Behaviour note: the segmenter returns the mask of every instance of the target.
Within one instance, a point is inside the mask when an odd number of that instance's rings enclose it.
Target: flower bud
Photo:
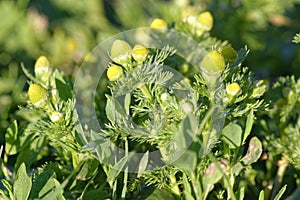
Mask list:
[[[50,116],[50,120],[55,123],[60,121],[61,120],[63,115],[59,112],[55,111],[53,112],[52,112]]]
[[[194,112],[193,111],[193,105],[192,107],[191,103],[185,102],[184,101],[181,105],[182,110],[187,114]]]
[[[141,63],[141,62],[145,61],[146,58],[148,54],[148,49],[142,45],[138,44],[134,46],[132,53],[132,57],[137,61]]]
[[[213,25],[213,18],[212,14],[208,11],[204,12],[200,14],[199,13],[198,20],[199,24],[201,25],[204,30],[209,31],[212,29]]]
[[[235,50],[229,45],[225,46],[221,51],[221,53],[227,62],[232,62],[237,58],[237,54]]]
[[[47,95],[47,92],[45,88],[37,84],[31,84],[29,87],[28,91],[28,95],[30,100],[33,104],[38,106],[39,105],[44,101]]]
[[[226,91],[228,95],[233,96],[237,95],[241,90],[240,85],[238,83],[234,82],[235,83],[232,83],[226,87]]]
[[[34,66],[34,70],[36,78],[43,82],[45,84],[47,84],[52,73],[52,69],[48,60],[47,57],[43,56],[40,56],[36,61]]]
[[[126,64],[131,61],[131,54],[132,48],[126,41],[117,39],[117,40],[114,41],[111,48],[111,56],[113,60],[114,61],[119,64]]]
[[[117,65],[113,65],[109,67],[107,71],[107,76],[110,81],[115,81],[119,80],[122,76],[123,75],[123,71],[122,67],[121,67]]]
[[[168,27],[167,28],[167,24],[165,20],[159,18],[155,18],[151,23],[150,26],[151,28],[163,31],[166,31]]]
[[[167,102],[169,98],[169,94],[165,92],[162,94],[161,94],[160,98],[162,102]]]
[[[204,71],[205,72],[212,74],[218,73],[222,72],[225,68],[225,61],[223,56],[218,51],[214,50],[211,51],[205,55],[201,63],[201,67]]]

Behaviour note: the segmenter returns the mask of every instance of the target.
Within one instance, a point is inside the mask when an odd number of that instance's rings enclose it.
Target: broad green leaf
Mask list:
[[[120,119],[121,117],[125,117],[125,111],[118,101],[113,97],[108,95],[106,95],[107,99],[106,108],[106,113],[107,117],[111,123],[115,124],[119,118]]]
[[[141,195],[136,198],[136,200],[173,200],[177,199],[168,191],[163,189],[158,189],[148,188],[150,189],[146,189],[146,191],[141,194]]]
[[[91,151],[95,151],[97,155],[98,160],[108,163],[113,163],[115,156],[113,155],[117,155],[117,151],[116,153],[117,150],[113,149],[114,145],[108,139],[103,137],[100,133],[96,133],[95,131],[91,131],[91,142],[84,146],[85,149]],[[115,152],[116,154],[114,154]]]
[[[245,195],[245,188],[243,185],[242,189],[241,187],[237,194],[237,196],[239,200],[243,200]]]
[[[179,158],[179,159],[174,162],[174,165],[182,169],[190,174],[191,173],[193,173],[196,168],[197,162],[197,155],[194,151],[188,150]]]
[[[55,81],[58,92],[60,99],[64,100],[62,101],[67,101],[67,100],[72,98],[72,90],[70,86],[65,83],[66,82],[59,79],[55,78]]]
[[[8,128],[5,135],[6,144],[5,145],[5,151],[7,155],[13,155],[17,153],[18,153],[19,147],[17,144],[19,143],[18,130],[18,125],[16,119]]]
[[[280,199],[286,190],[287,186],[288,185],[284,185],[277,194],[274,199],[275,200],[280,200]]]
[[[33,134],[24,134],[26,131],[22,133],[19,132],[18,127],[17,121],[15,120],[8,128],[5,135],[6,142],[5,144],[6,146],[5,151],[7,155],[14,155],[18,153],[31,144],[32,141],[34,136]]]
[[[24,163],[22,163],[19,168],[15,177],[14,184],[13,186],[14,190],[15,199],[18,200],[24,200],[28,199],[32,184],[31,179],[27,174],[26,167]]]
[[[264,200],[264,190],[261,190],[260,194],[259,195],[259,199],[257,200]]]
[[[144,153],[143,157],[141,159],[138,167],[138,171],[136,172],[139,172],[138,178],[146,169],[148,164],[149,158],[149,151],[145,152],[147,153]]]
[[[249,165],[257,161],[260,157],[262,153],[262,145],[260,141],[257,137],[253,137],[252,139],[251,137],[246,155],[237,163],[231,168],[231,172],[235,175],[237,176],[245,167],[247,165]]]
[[[99,161],[95,159],[88,159],[83,165],[80,170],[76,177],[77,179],[82,180],[87,180],[92,177],[97,170],[98,169]]]
[[[60,183],[54,178],[54,172],[50,170],[47,170],[38,175],[35,180],[33,184],[32,190],[30,194],[30,199],[37,199],[46,200],[50,199],[57,200],[62,200],[66,199],[63,196],[63,192],[61,189]]]
[[[182,157],[182,155],[189,147],[192,143],[195,135],[196,135],[198,128],[198,123],[194,116],[190,115],[188,115],[181,123],[179,129],[176,128],[176,134],[174,139],[165,147],[160,149],[161,152],[165,162],[168,163],[172,163],[176,161]]]
[[[107,178],[107,181],[110,183],[114,182],[117,177],[124,168],[126,164],[128,159],[127,160],[128,156],[127,158],[126,156],[121,159],[120,160],[113,168],[110,168]]]
[[[254,119],[253,108],[248,115],[247,117],[245,131],[244,130],[243,140],[243,144],[249,135],[251,131],[253,124]]]
[[[19,153],[15,166],[17,169],[23,162],[28,167],[30,167],[33,162],[37,161],[38,156],[42,153],[43,149],[46,145],[46,138],[43,136],[39,136],[41,137],[36,138],[25,148]]]
[[[50,170],[48,170],[39,174],[35,179],[33,183],[32,188],[30,195],[30,199],[39,198],[43,196],[43,192],[42,192],[44,187],[47,187],[47,183],[53,176],[54,172]]]
[[[205,172],[205,173],[202,178],[203,191],[204,197],[205,200],[211,190],[213,190],[215,184],[220,181],[225,173],[227,166],[227,161],[224,159],[218,160],[218,161],[214,158],[212,156],[212,160],[216,160],[214,162],[210,163]]]
[[[82,200],[100,199],[109,199],[109,196],[105,190],[104,190],[96,189],[98,190],[93,190],[86,192],[83,196]]]
[[[246,154],[241,160],[245,165],[249,165],[257,161],[260,157],[262,153],[262,145],[260,141],[257,137],[252,137],[249,143],[248,149]]]
[[[241,127],[237,124],[233,123],[230,123],[223,129],[222,134],[223,140],[228,144],[230,148],[236,148],[241,146],[242,142],[242,131]]]

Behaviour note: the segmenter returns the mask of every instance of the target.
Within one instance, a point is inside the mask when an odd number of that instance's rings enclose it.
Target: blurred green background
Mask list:
[[[246,62],[257,78],[267,79],[273,81],[279,76],[295,74],[299,78],[300,70],[300,50],[298,46],[292,43],[293,36],[300,31],[300,0],[182,0],[89,0],[85,1],[65,0],[0,0],[0,7],[0,136],[0,143],[3,143],[4,132],[13,119],[22,117],[16,114],[18,108],[24,101],[23,92],[26,88],[26,80],[20,68],[21,62],[32,72],[35,59],[41,55],[47,55],[52,65],[62,70],[71,77],[85,55],[99,43],[109,37],[124,30],[148,26],[154,17],[164,18],[170,25],[181,18],[182,14],[194,11],[199,12],[206,10],[211,11],[215,20],[212,35],[220,39],[229,41],[236,50],[246,45],[250,48],[251,52]]]

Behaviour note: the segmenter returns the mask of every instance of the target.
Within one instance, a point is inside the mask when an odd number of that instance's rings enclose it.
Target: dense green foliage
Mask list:
[[[299,0],[220,0],[172,0],[168,1],[116,0],[109,1],[105,0],[74,1],[66,0],[2,0],[0,4],[0,153],[0,199],[189,199],[298,199],[300,195],[300,89],[299,69],[300,65]],[[76,73],[86,63],[98,65],[99,60],[90,53],[95,46],[111,36],[125,30],[140,27],[151,27],[151,43],[165,44],[160,48],[150,48],[128,37],[118,38],[106,49],[110,59],[94,93],[95,97],[91,103],[95,108],[95,117],[101,128],[96,130],[84,123],[94,119],[82,119],[76,91]],[[176,40],[175,31],[193,40]],[[132,152],[144,153],[136,165]],[[151,157],[151,152],[159,152],[159,162]],[[187,56],[180,55],[181,50],[190,52]],[[84,89],[90,82],[86,79]],[[173,68],[169,72],[165,66]]]

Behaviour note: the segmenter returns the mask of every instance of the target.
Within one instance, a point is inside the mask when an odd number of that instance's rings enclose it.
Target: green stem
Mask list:
[[[227,186],[228,198],[226,199],[237,200],[233,190],[232,183],[233,182],[234,184],[234,179],[233,181],[230,179],[228,177],[223,171],[219,164],[217,159],[213,156],[211,156],[212,161],[216,164],[217,169],[222,173],[223,173],[223,177],[225,182]]]
[[[196,198],[197,200],[201,200],[202,198],[202,190],[200,185],[197,179],[197,178],[193,172],[191,175],[191,178],[193,189],[195,193]]]
[[[128,163],[126,164],[127,166],[125,169],[124,175],[123,186],[121,197],[122,200],[124,200],[126,196],[127,187],[128,175]],[[128,141],[126,136],[125,138],[125,157],[129,158],[128,157]]]
[[[274,185],[271,196],[271,199],[274,199],[280,189],[282,183],[283,177],[285,173],[286,169],[288,165],[287,163],[281,163],[283,164],[279,165],[277,172],[277,174]]]

